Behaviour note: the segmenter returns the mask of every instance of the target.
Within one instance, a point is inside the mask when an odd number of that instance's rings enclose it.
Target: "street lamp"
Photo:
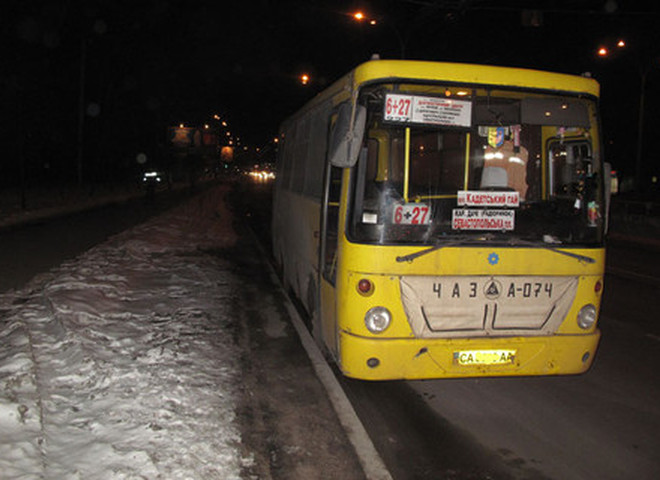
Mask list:
[[[603,45],[598,48],[597,52],[598,56],[602,57],[606,57],[610,55],[612,52],[607,46]],[[621,49],[626,47],[626,42],[622,39],[620,39],[616,42],[615,46],[617,49]]]
[[[356,12],[351,15],[356,21],[361,22],[367,21],[368,25],[375,26],[383,23],[391,28],[397,39],[399,44],[400,52],[400,58],[403,59],[405,58],[405,43],[399,31],[391,22],[387,21],[379,21],[374,17],[368,17],[365,13],[361,11]]]
[[[367,16],[361,11],[357,11],[352,15],[354,19],[358,21],[358,22],[367,21],[370,25],[374,26],[378,23],[376,19],[372,18],[367,19]]]

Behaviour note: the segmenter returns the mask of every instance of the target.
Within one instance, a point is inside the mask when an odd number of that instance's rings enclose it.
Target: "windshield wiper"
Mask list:
[[[551,246],[545,243],[537,242],[530,241],[521,239],[514,239],[510,238],[507,243],[513,246],[528,246],[546,249],[555,253],[567,256],[589,264],[596,263],[595,259],[591,257],[567,251],[561,250],[556,247]]]
[[[397,256],[396,259],[397,262],[411,262],[417,258],[441,249],[446,247],[450,247],[460,245],[465,245],[465,241],[469,240],[472,241],[483,241],[488,238],[485,237],[461,236],[459,237],[453,237],[451,240],[444,243],[438,243],[426,249],[418,251],[414,253],[402,256]]]
[[[468,236],[455,239],[445,243],[438,243],[426,249],[410,254],[396,257],[396,262],[411,262],[420,257],[441,249],[445,247],[449,247],[459,245],[465,245],[465,240],[484,242],[485,241],[498,241],[492,234],[486,234],[488,235],[477,237]],[[591,264],[597,262],[594,258],[572,252],[568,252],[552,246],[542,243],[519,239],[508,238],[510,239],[502,239],[507,246],[528,246],[546,249],[555,253],[571,257],[583,262]]]
[[[437,244],[427,249],[423,250],[410,254],[402,256],[397,256],[396,259],[397,262],[405,262],[403,261],[411,262],[419,257],[440,249],[446,246],[450,246],[447,244]]]

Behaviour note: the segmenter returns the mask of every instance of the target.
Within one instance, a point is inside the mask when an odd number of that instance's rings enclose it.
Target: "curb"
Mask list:
[[[349,400],[304,323],[286,291],[283,287],[259,241],[250,226],[246,224],[247,229],[250,233],[263,261],[267,266],[269,276],[272,282],[279,288],[285,299],[285,305],[294,327],[311,362],[317,377],[323,385],[341,424],[355,451],[367,479],[372,480],[394,480],[388,470]]]

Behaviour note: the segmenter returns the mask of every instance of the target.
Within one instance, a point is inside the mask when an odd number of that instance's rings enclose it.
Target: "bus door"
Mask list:
[[[322,337],[318,333],[318,325],[314,325],[314,334],[318,341],[321,337],[330,351],[335,354],[337,350],[336,339],[336,291],[339,209],[340,204],[341,186],[343,169],[328,164],[325,181],[321,231],[320,277],[320,293],[318,318],[321,322]]]

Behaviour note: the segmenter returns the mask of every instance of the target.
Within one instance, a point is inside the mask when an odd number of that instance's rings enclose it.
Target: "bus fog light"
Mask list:
[[[596,312],[596,308],[593,304],[589,304],[582,307],[577,316],[577,322],[579,327],[586,330],[592,327],[596,321],[597,316]]]
[[[386,330],[389,326],[391,322],[391,315],[389,311],[384,307],[374,307],[367,312],[365,316],[365,324],[368,330],[373,333],[380,333]]]

